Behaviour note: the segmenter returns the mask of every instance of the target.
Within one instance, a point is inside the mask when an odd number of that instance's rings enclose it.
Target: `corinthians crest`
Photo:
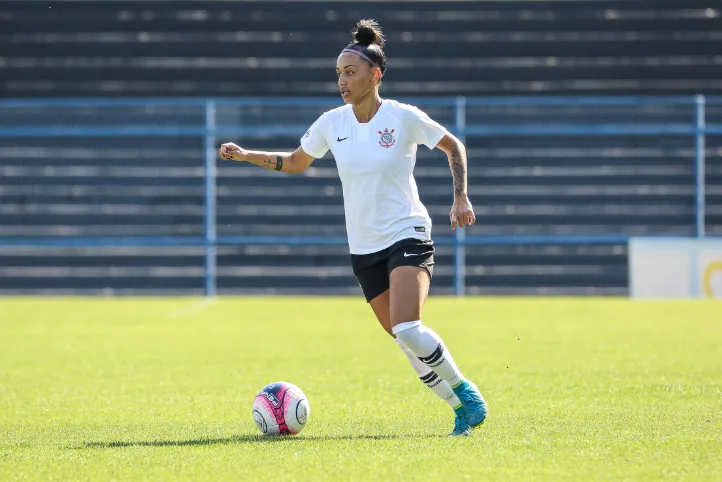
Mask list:
[[[389,148],[395,144],[396,140],[392,134],[396,131],[393,129],[391,129],[390,133],[388,127],[382,131],[378,131],[380,138],[379,143],[382,147]]]

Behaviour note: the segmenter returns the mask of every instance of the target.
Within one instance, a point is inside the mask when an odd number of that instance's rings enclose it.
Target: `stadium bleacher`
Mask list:
[[[0,7],[0,56],[3,60],[2,96],[241,95],[307,96],[336,93],[333,59],[349,39],[349,30],[360,17],[376,18],[388,33],[389,67],[385,92],[390,95],[612,94],[665,94],[722,92],[722,13],[710,0],[627,0],[406,2],[300,1],[55,1],[5,0]]]
[[[703,1],[613,1],[515,2],[429,2],[74,2],[6,1],[0,7],[0,93],[3,97],[216,96],[328,96],[330,105],[336,103],[332,61],[349,37],[348,30],[360,17],[374,16],[388,32],[389,73],[381,93],[390,97],[456,95],[668,95],[719,94],[722,90],[722,11]],[[469,232],[484,235],[694,233],[694,145],[690,136],[654,136],[469,136],[470,194],[480,222]],[[203,143],[201,138],[0,138],[0,237],[85,236],[203,236]],[[203,249],[195,247],[6,247],[0,249],[0,293],[202,293]],[[248,166],[218,164],[218,235],[345,235],[340,184],[331,158],[320,160],[302,176],[281,175]],[[626,244],[596,245],[475,246],[467,250],[467,284],[469,293],[622,294],[628,292]],[[280,246],[220,246],[218,252],[220,293],[357,293],[345,246]],[[692,123],[693,106],[659,104],[642,107],[469,106],[468,124],[517,125],[527,123]],[[203,111],[196,108],[147,106],[134,108],[0,109],[0,126],[75,125],[182,125],[202,125]],[[439,236],[446,235],[452,182],[443,155],[420,148],[416,177]],[[309,125],[324,108],[220,108],[219,123],[266,126],[276,122]],[[707,232],[722,234],[722,138],[708,136]],[[255,149],[295,149],[302,131],[295,136],[251,136],[234,140]],[[451,247],[439,246],[434,291],[451,293],[453,264]],[[453,126],[453,110],[434,107],[425,110],[446,125]],[[709,121],[722,122],[722,106],[708,106]]]

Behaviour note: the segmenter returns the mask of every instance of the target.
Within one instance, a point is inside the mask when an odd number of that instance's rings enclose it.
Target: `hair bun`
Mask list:
[[[381,27],[375,20],[369,19],[359,20],[353,33],[355,42],[363,46],[369,46],[373,44],[376,44],[382,47],[385,43],[385,39]]]

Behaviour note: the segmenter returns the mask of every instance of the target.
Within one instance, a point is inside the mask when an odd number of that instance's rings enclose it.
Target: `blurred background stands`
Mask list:
[[[431,100],[426,107],[418,98],[444,96],[632,95],[636,96],[689,95],[689,104],[657,102],[641,105],[486,103],[466,106],[467,126],[512,129],[520,125],[694,124],[693,94],[722,94],[722,10],[706,0],[632,1],[467,2],[288,2],[182,1],[148,2],[4,1],[0,7],[0,94],[7,98],[256,96],[256,106],[217,107],[216,124],[246,127],[242,134],[222,136],[254,149],[290,150],[319,113],[339,105],[332,61],[350,37],[348,31],[359,18],[375,17],[388,33],[389,70],[381,95],[401,99],[413,96],[431,116],[453,130],[456,120],[453,98],[445,107]],[[204,236],[204,141],[197,135],[142,137],[121,134],[134,126],[203,126],[206,120],[203,107],[151,103],[125,107],[0,107],[0,131],[45,126],[107,128],[114,133],[92,137],[50,137],[34,134],[0,136],[0,239],[38,239],[50,236]],[[480,222],[468,235],[498,236],[695,234],[694,145],[693,136],[466,135],[470,165],[470,194]],[[203,247],[0,247],[0,293],[203,293]],[[248,166],[218,164],[218,236],[345,236],[340,186],[334,164],[327,155],[301,176],[288,176]],[[467,293],[627,294],[626,243],[500,245],[467,248]],[[349,269],[347,246],[291,246],[278,244],[218,247],[218,284],[220,293],[356,293],[359,289]],[[445,156],[421,147],[416,173],[422,197],[434,219],[434,237],[447,238],[452,188]],[[707,136],[706,232],[722,234],[722,137]],[[437,293],[453,292],[452,246],[439,246],[434,288]],[[707,123],[722,123],[722,105],[707,105]],[[296,97],[323,96],[299,107]],[[296,99],[262,103],[261,96]],[[277,126],[298,127],[273,135]]]

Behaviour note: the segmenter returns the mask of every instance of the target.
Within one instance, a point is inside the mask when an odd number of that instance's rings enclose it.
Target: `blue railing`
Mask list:
[[[304,124],[259,126],[241,125],[217,125],[216,105],[221,102],[224,107],[303,107],[334,106],[328,98],[120,98],[112,99],[0,99],[0,115],[3,109],[166,106],[173,107],[196,107],[204,110],[204,125],[160,125],[84,126],[55,125],[29,126],[0,126],[0,139],[24,138],[161,137],[194,136],[204,139],[205,157],[204,236],[150,237],[0,237],[0,247],[13,246],[51,247],[66,246],[133,246],[137,247],[164,246],[190,246],[203,247],[205,251],[205,271],[204,278],[206,295],[213,296],[216,292],[216,247],[223,245],[344,245],[347,241],[345,237],[218,236],[216,229],[216,167],[218,138],[248,135],[297,135],[305,131],[313,118]],[[722,97],[706,97],[699,95],[683,97],[577,97],[437,98],[401,99],[423,107],[448,107],[454,109],[454,132],[463,142],[467,136],[628,136],[689,136],[694,138],[695,154],[695,232],[697,237],[705,237],[705,135],[722,135],[722,125],[711,125],[706,122],[706,108],[707,104],[722,105]],[[521,124],[517,125],[467,124],[467,108],[476,106],[644,106],[664,104],[694,106],[694,122],[684,123],[596,124]],[[454,288],[456,295],[465,293],[465,245],[538,244],[625,244],[630,236],[622,235],[469,236],[463,230],[456,229],[454,237],[439,237],[434,240],[439,245],[453,246],[455,263]]]

